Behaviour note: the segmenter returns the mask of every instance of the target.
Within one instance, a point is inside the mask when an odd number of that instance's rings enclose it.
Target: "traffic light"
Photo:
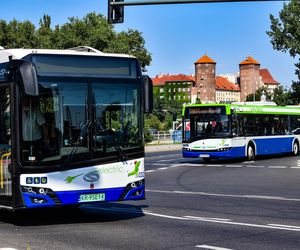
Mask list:
[[[124,6],[122,5],[111,5],[111,3],[116,2],[124,2],[124,0],[108,0],[108,22],[111,23],[123,23],[124,21]]]
[[[172,117],[173,117],[173,121],[176,121],[177,119],[177,113],[175,112],[173,112]]]

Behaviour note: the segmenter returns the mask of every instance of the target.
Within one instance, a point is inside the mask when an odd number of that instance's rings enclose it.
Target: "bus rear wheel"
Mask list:
[[[299,146],[298,142],[294,142],[293,147],[293,154],[294,156],[298,155],[299,151]]]
[[[255,154],[254,147],[253,145],[249,145],[247,148],[247,160],[252,161],[255,159]]]

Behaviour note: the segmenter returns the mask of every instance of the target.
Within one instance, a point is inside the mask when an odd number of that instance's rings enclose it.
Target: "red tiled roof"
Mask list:
[[[272,76],[268,70],[269,69],[260,69],[260,71],[259,72],[263,82],[265,83],[263,84],[270,85],[278,85],[278,82],[275,80],[274,80]]]
[[[260,63],[256,60],[254,59],[250,56],[249,55],[246,59],[246,60],[243,61],[239,64],[242,65],[247,65],[251,64],[260,65]]]
[[[195,64],[200,63],[211,63],[216,64],[216,62],[212,59],[206,55],[203,56],[195,62]]]
[[[219,90],[236,91],[240,91],[239,85],[237,84],[233,84],[235,83],[229,82],[229,80],[227,78],[218,76],[216,78],[216,89]]]
[[[177,75],[158,75],[154,78],[152,78],[153,84],[153,86],[164,86],[166,82],[193,82],[195,81],[194,76],[190,75],[179,74]]]

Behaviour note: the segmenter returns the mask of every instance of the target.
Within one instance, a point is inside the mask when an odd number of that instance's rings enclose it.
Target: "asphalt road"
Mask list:
[[[276,157],[269,159],[259,159],[253,162],[239,161],[214,161],[207,164],[197,159],[183,159],[179,150],[163,152],[147,152],[146,157],[146,173],[147,199],[142,201],[135,201],[119,203],[104,203],[100,205],[87,205],[75,210],[38,210],[26,211],[13,215],[7,212],[0,212],[1,223],[0,228],[0,248],[26,249],[213,249],[217,250],[236,249],[300,249],[300,156],[294,157]]]

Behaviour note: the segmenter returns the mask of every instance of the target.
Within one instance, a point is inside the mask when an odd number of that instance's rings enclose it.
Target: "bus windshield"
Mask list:
[[[124,154],[129,151],[142,146],[141,117],[140,96],[140,84],[134,81],[125,84],[118,81],[113,82],[92,81],[80,82],[64,80],[54,81],[39,81],[39,97],[21,97],[20,103],[20,107],[21,149],[21,158],[23,165],[47,165],[63,163],[66,161],[69,163],[76,159],[76,161],[107,157],[117,157],[119,153]]]
[[[224,106],[202,106],[200,107],[187,107],[185,110],[185,114],[183,120],[184,124],[184,136],[183,140],[187,142],[191,142],[199,139],[210,138],[222,138],[230,136],[229,116],[226,114]]]

